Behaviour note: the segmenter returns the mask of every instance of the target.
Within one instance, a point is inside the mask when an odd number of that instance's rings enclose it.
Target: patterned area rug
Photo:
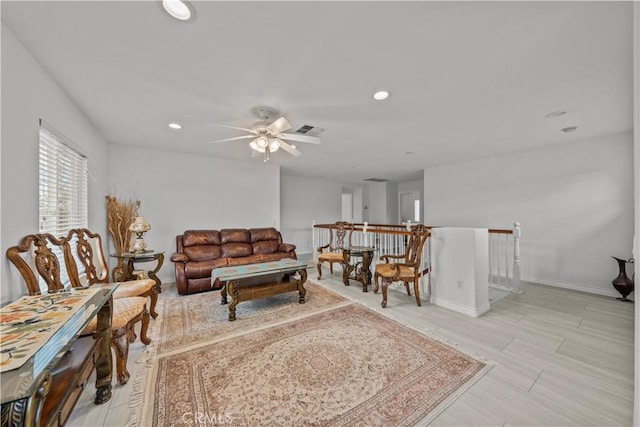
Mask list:
[[[310,314],[341,303],[347,303],[348,300],[312,282],[307,282],[304,286],[307,291],[304,304],[298,304],[298,292],[291,292],[239,303],[236,309],[237,321],[228,322],[228,305],[221,305],[221,293],[216,291],[164,299],[160,317],[162,324],[158,341],[158,355],[177,350],[183,351],[192,346],[198,346],[213,340],[220,340],[230,335],[240,334],[252,330]]]
[[[130,425],[174,426],[182,425],[287,426],[295,425],[368,426],[414,425],[419,422],[428,422],[485,372],[488,367],[458,351],[355,303],[345,304],[336,295],[329,306],[305,317],[287,316],[288,321],[273,322],[270,326],[224,337],[182,350],[171,351],[152,358],[144,392],[145,400]],[[172,325],[168,318],[164,325],[171,333],[171,348],[175,349],[178,342],[193,342],[188,333],[173,331],[174,327],[183,328],[188,322]],[[224,318],[208,325],[214,332],[225,325],[239,322],[228,322]],[[244,319],[257,325],[263,325],[260,319],[264,314],[254,313]],[[282,311],[268,314],[273,320],[291,312]],[[330,292],[318,286],[306,287],[314,292]],[[201,336],[200,329],[192,325],[188,329]]]

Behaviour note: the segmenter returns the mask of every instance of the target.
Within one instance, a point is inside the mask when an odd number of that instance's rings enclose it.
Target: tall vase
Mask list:
[[[634,281],[628,278],[626,274],[626,264],[628,261],[614,257],[613,257],[618,263],[619,270],[619,274],[612,282],[613,286],[622,296],[622,298],[616,298],[622,301],[626,301],[633,302],[632,300],[627,299],[627,297],[630,293],[634,291]]]

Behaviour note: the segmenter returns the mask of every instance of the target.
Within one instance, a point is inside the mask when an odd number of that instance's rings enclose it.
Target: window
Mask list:
[[[87,158],[72,146],[71,142],[41,120],[39,134],[39,227],[41,233],[50,233],[57,237],[66,235],[71,228],[86,228],[88,224],[87,195]]]

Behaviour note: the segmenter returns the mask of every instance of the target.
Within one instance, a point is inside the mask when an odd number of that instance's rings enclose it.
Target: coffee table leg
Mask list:
[[[239,297],[238,291],[236,288],[237,280],[228,281],[226,287],[228,292],[232,299],[231,303],[229,305],[229,321],[236,321],[236,307],[238,303],[238,295]]]
[[[227,296],[227,292],[226,285],[227,287],[226,281],[223,286],[220,290],[221,296],[221,305],[225,305],[228,303]]]
[[[299,303],[304,305],[305,301],[306,291],[304,287],[304,283],[306,282],[307,278],[307,273],[305,269],[301,269],[303,270],[298,270],[298,274],[299,273],[301,278],[298,282],[299,298]]]

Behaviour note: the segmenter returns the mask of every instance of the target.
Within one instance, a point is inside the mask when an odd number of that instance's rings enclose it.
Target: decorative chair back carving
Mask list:
[[[6,252],[7,257],[17,268],[24,280],[29,295],[34,295],[57,291],[69,286],[76,287],[82,287],[77,280],[76,267],[74,261],[69,259],[68,243],[65,238],[56,238],[50,234],[45,234],[33,234],[25,236],[21,241],[19,245],[8,248]]]
[[[98,283],[108,283],[108,270],[105,256],[102,249],[102,241],[100,235],[82,227],[81,229],[73,229],[69,231],[66,239],[69,243],[72,254],[80,268],[80,280],[85,281],[88,286]]]
[[[411,232],[406,250],[405,259],[405,263],[415,265],[419,268],[422,257],[424,244],[429,234],[427,227],[421,224],[411,226]]]
[[[334,252],[342,250],[345,246],[345,238],[347,238],[348,246],[351,246],[352,240],[352,236],[354,228],[354,224],[344,221],[339,221],[335,224],[337,228],[335,230],[336,242],[335,246],[331,246],[333,233],[333,229],[330,229],[330,237],[329,239],[330,251]]]

